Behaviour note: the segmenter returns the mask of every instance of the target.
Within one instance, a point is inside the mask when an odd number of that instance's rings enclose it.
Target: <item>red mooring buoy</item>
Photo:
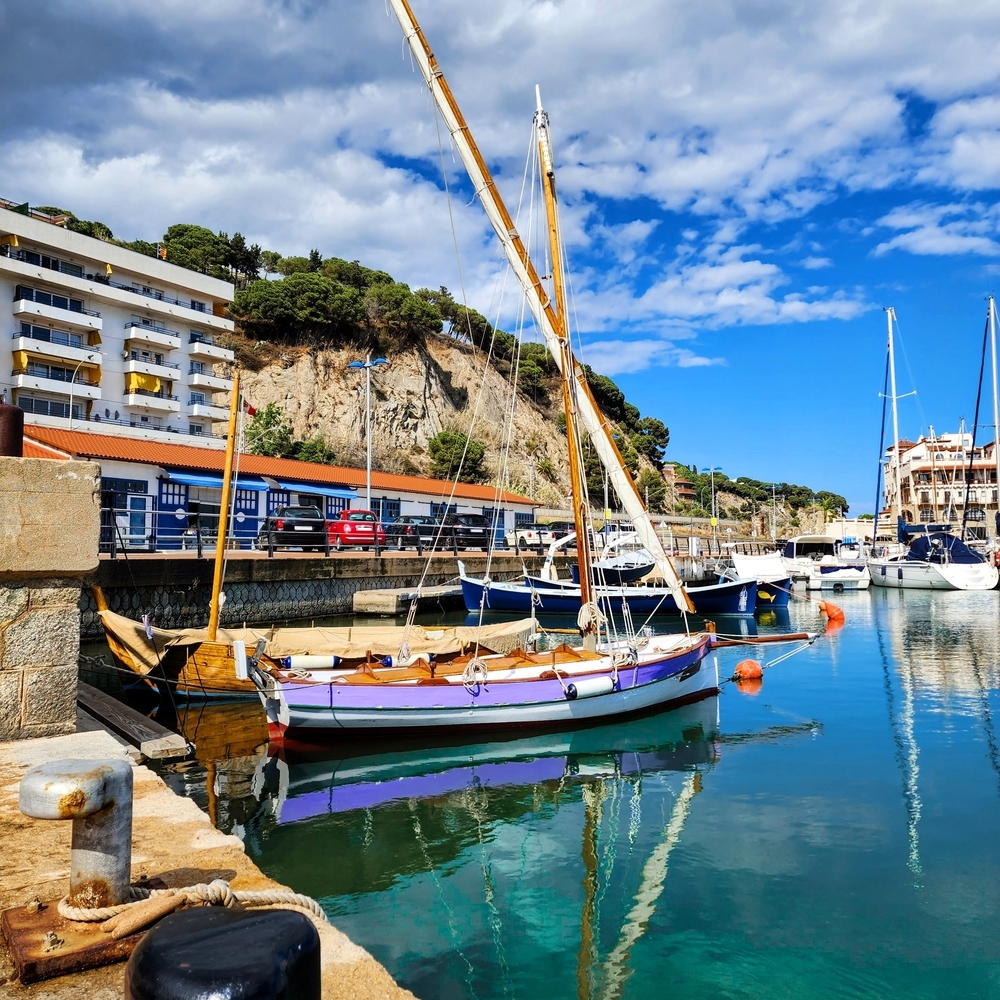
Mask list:
[[[757,680],[762,678],[763,672],[763,668],[760,662],[754,659],[745,659],[736,664],[733,677],[736,681]]]

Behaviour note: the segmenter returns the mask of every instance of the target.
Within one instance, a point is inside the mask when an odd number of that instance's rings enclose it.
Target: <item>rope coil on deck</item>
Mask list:
[[[233,890],[226,880],[216,879],[209,883],[203,883],[185,887],[150,890],[132,885],[129,890],[130,902],[107,907],[91,908],[72,906],[67,896],[58,901],[58,912],[65,919],[78,922],[104,922],[152,898],[179,897],[188,905],[219,905],[229,908],[240,907],[252,909],[267,908],[289,908],[303,911],[312,916],[320,924],[330,923],[323,909],[312,897],[286,890]]]

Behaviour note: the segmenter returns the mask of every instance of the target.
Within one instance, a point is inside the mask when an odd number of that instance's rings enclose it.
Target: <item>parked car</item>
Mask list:
[[[339,518],[327,522],[327,530],[331,547],[339,550],[349,546],[372,547],[377,543],[381,546],[386,545],[386,536],[384,530],[372,511],[354,509],[340,511]]]
[[[490,547],[493,527],[491,520],[482,515],[448,513],[443,520],[445,531],[450,532],[447,537],[447,545],[456,544],[458,548],[465,549],[476,547],[486,549]]]
[[[543,525],[531,522],[527,522],[518,525],[504,536],[504,547],[524,549],[542,546],[547,547],[555,539],[549,525]]]
[[[439,521],[435,517],[423,515],[403,515],[385,525],[386,544],[397,546],[401,549],[412,546],[417,547],[419,538],[420,546],[432,546],[438,537],[439,529]],[[440,531],[440,546],[450,545],[450,527]]]
[[[324,551],[327,543],[324,536],[325,520],[323,513],[317,507],[303,506],[287,506],[278,508],[262,522],[257,539],[257,548],[264,549],[269,545],[301,547],[305,551]]]
[[[565,537],[570,534],[575,532],[575,523],[572,521],[555,521],[543,526],[551,532],[552,536],[552,540],[558,540]]]

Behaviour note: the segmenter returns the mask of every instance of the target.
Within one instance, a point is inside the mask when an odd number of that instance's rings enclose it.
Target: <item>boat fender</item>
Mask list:
[[[433,654],[429,654],[425,652],[421,652],[407,657],[394,657],[390,655],[381,658],[380,662],[383,667],[409,667],[420,661],[430,664],[433,658]]]
[[[567,684],[564,690],[565,695],[568,700],[575,700],[579,698],[591,697],[612,692],[616,684],[613,677],[602,677],[588,678]]]
[[[755,680],[762,678],[763,668],[760,662],[754,659],[745,659],[736,664],[733,677],[736,681]]]
[[[301,654],[283,657],[280,662],[285,669],[293,670],[298,669],[305,670],[326,669],[339,666],[341,662],[341,658],[335,655],[307,654]]]
[[[845,619],[844,611],[837,605],[828,601],[818,601],[818,607],[821,613],[825,615],[832,622],[844,623]]]

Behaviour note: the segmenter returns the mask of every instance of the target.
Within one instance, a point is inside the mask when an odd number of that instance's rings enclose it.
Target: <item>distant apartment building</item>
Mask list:
[[[684,505],[694,502],[697,496],[696,490],[693,483],[678,476],[676,466],[672,464],[666,464],[663,468],[663,475],[668,487],[667,503],[672,510]]]
[[[65,229],[65,217],[50,216],[0,199],[0,302],[10,302],[9,319],[0,324],[0,331],[9,337],[11,363],[0,368],[0,393],[25,411],[26,424],[168,440],[198,438],[213,446],[213,426],[228,419],[230,380],[216,370],[217,363],[233,361],[233,352],[219,345],[215,338],[233,330],[233,321],[224,317],[234,292],[232,284]]]
[[[972,435],[967,433],[948,433],[930,437],[921,436],[917,441],[899,441],[899,475],[897,483],[892,445],[887,450],[884,462],[885,490],[885,508],[880,517],[879,535],[894,534],[897,499],[904,518],[908,523],[966,523],[973,533],[985,538],[988,532],[992,535],[998,509],[997,468],[993,442],[972,448]]]

